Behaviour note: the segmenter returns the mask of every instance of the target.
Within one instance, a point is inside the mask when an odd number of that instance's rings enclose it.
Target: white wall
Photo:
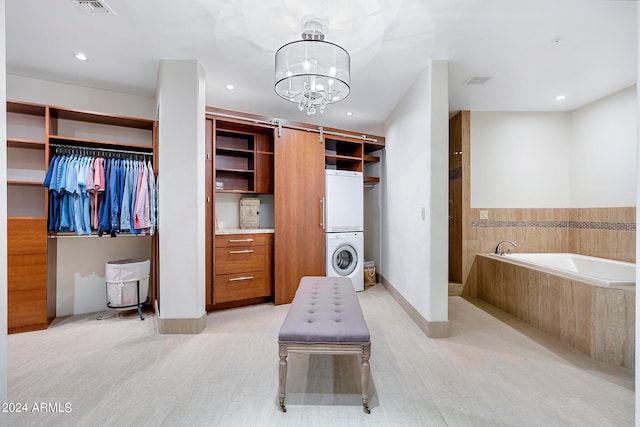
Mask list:
[[[11,100],[29,102],[70,108],[107,114],[149,119],[156,119],[156,106],[154,98],[128,94],[100,89],[92,88],[36,79],[8,74],[7,79],[7,99]]]
[[[150,258],[150,240],[142,238],[133,246],[124,248],[126,236],[116,242],[111,242],[106,238],[69,238],[57,240],[56,279],[57,283],[56,296],[57,316],[95,312],[105,309],[105,295],[104,266],[107,261],[126,258]],[[155,119],[156,105],[154,98],[145,97],[18,76],[7,75],[7,99],[49,105],[116,115],[150,119]],[[122,250],[113,250],[118,247]]]
[[[151,259],[151,238],[147,236],[123,236],[113,238],[109,237],[96,238],[84,237],[66,237],[57,239],[56,310],[56,317],[101,311],[106,308],[106,298],[105,261],[138,258]],[[93,256],[87,255],[94,253],[99,247],[99,256]]]
[[[157,87],[159,119],[159,140],[158,144],[159,230],[160,247],[159,254],[160,317],[167,319],[196,319],[205,315],[205,104],[204,69],[196,60],[164,60],[160,62]]]
[[[443,61],[431,61],[429,66],[416,81],[385,122],[386,151],[381,180],[382,192],[382,254],[379,269],[384,276],[424,319],[432,322],[448,320],[447,238],[448,178],[448,128],[447,63]]]
[[[7,393],[7,277],[7,195],[6,191],[0,191],[0,402],[8,402]],[[5,44],[6,40],[5,29],[5,0],[0,0],[0,142],[0,188],[5,189],[7,180],[6,171],[6,88],[6,55]],[[7,414],[0,411],[0,426],[5,426],[7,422]]]
[[[584,106],[569,113],[513,112],[471,112],[471,208],[518,208],[611,207],[636,206],[636,88],[633,86]]]
[[[640,82],[640,54],[637,55],[638,61],[636,87],[636,113],[635,117],[636,121],[636,137],[635,141],[636,153],[636,165],[640,165],[640,90],[638,86]],[[638,362],[640,358],[640,293],[636,292],[635,329],[635,366],[638,366]],[[640,393],[635,392],[635,426],[640,425]],[[637,167],[635,180],[636,186],[636,204],[640,197],[640,167]],[[640,369],[635,369],[635,384],[640,384]],[[636,262],[636,283],[640,283],[640,268]],[[636,254],[640,254],[640,239],[636,238]],[[640,210],[636,208],[636,224],[640,223]],[[638,53],[640,53],[640,32],[638,32],[638,41],[637,45]],[[640,7],[637,10],[637,23],[640,24]]]
[[[568,207],[570,195],[569,165],[570,143],[570,127],[567,113],[517,112],[479,112],[471,111],[471,208],[478,208],[557,208]]]
[[[636,129],[637,125],[636,104],[636,87],[633,86],[580,108],[571,113],[572,134],[569,161],[569,168],[571,172],[571,193],[570,206],[575,208],[586,207],[615,207],[636,205]]]

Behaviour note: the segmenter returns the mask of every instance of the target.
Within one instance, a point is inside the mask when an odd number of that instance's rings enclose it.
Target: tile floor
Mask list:
[[[423,334],[382,286],[376,284],[358,295],[372,335],[372,360],[371,415],[362,413],[358,361],[356,356],[290,355],[287,389],[287,414],[277,411],[277,333],[289,307],[268,304],[210,313],[205,331],[198,335],[158,335],[154,316],[149,314],[144,322],[124,312],[96,322],[94,314],[57,319],[48,330],[9,336],[8,395],[11,402],[28,404],[29,412],[8,414],[10,426],[336,426],[630,426],[634,425],[634,375],[632,370],[604,365],[480,301],[471,302],[456,296],[449,298],[450,338],[432,340]],[[46,403],[47,412],[33,412],[33,404]]]

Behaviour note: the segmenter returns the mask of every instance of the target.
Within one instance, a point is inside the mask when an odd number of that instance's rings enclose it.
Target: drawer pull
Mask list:
[[[253,250],[236,250],[234,251],[229,251],[229,254],[239,254],[252,253],[255,251]]]
[[[246,238],[248,239],[229,239],[228,242],[231,243],[248,242],[252,242],[255,240],[251,238]]]
[[[240,281],[252,280],[255,278],[252,276],[247,276],[243,277],[231,278],[227,281],[231,282]]]

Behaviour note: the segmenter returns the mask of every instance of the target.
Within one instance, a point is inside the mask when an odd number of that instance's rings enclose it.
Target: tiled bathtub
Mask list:
[[[634,368],[635,347],[635,287],[627,281],[614,283],[608,287],[595,285],[593,280],[560,273],[552,273],[548,268],[525,265],[513,259],[487,254],[480,254],[476,256],[477,270],[477,297],[507,312],[533,326],[553,336],[598,360],[627,368]]]

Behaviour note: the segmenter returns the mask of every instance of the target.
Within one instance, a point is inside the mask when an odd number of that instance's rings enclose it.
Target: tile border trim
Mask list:
[[[488,221],[484,220],[478,221],[475,220],[471,222],[471,227],[482,228],[562,228],[583,229],[598,230],[621,231],[627,231],[636,232],[636,223],[620,223],[598,222],[576,221]]]

